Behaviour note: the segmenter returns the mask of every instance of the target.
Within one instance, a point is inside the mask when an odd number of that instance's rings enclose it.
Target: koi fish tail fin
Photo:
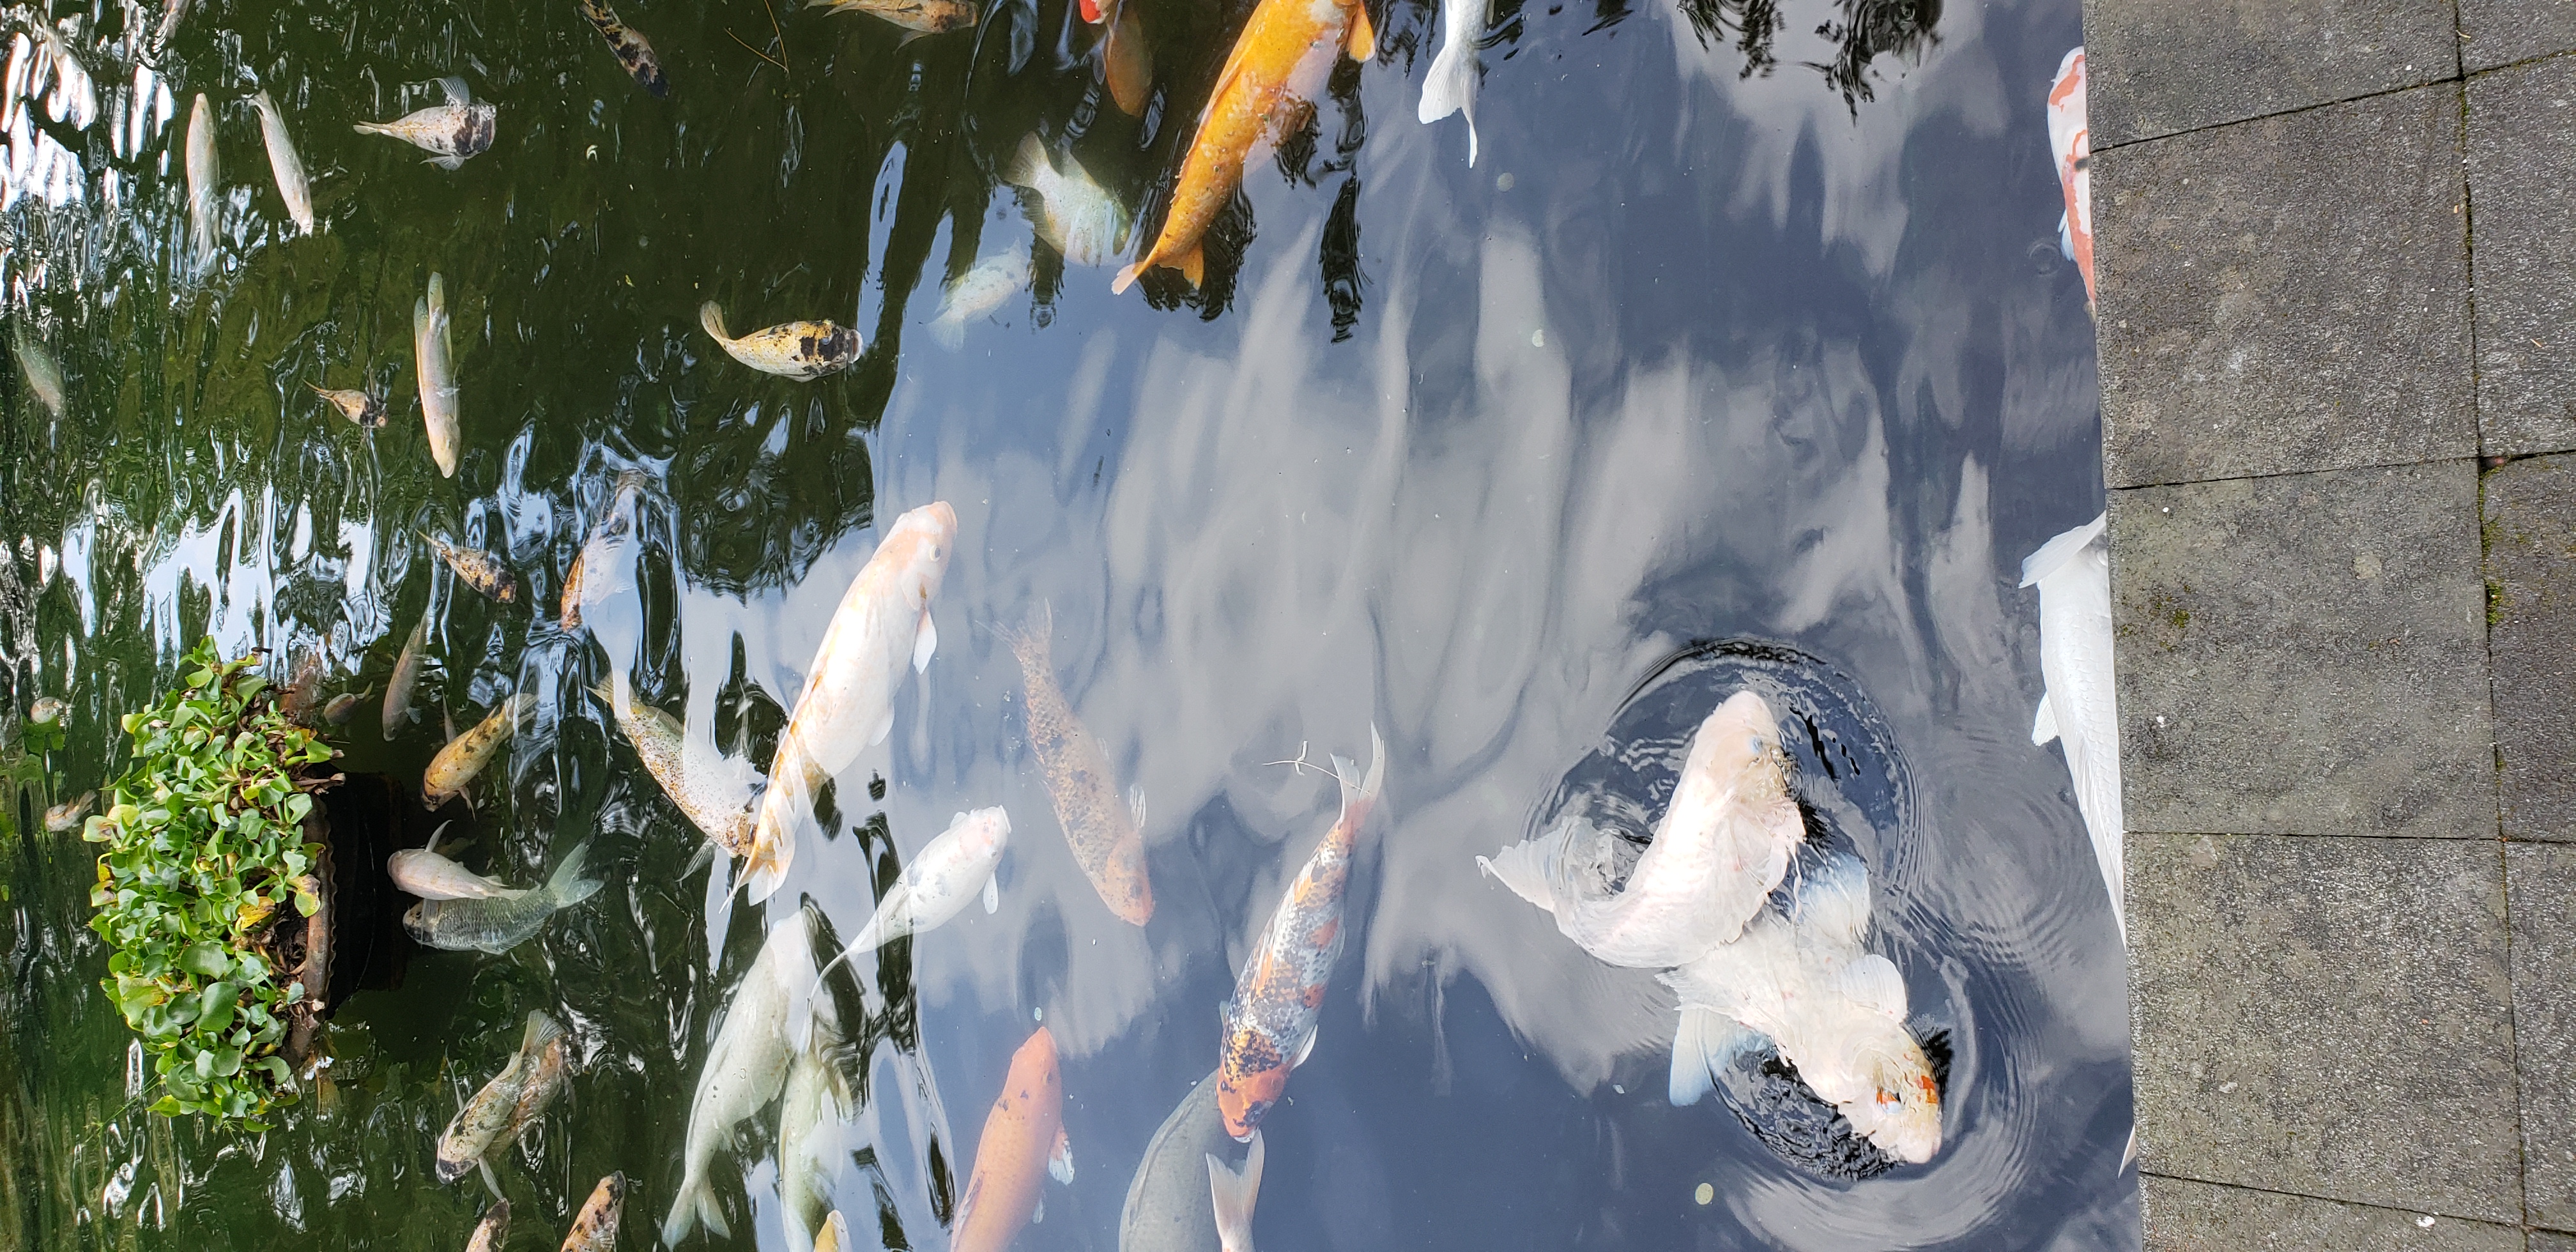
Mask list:
[[[1469,165],[1475,166],[1478,144],[1474,118],[1474,99],[1478,84],[1478,65],[1474,52],[1474,41],[1453,37],[1442,48],[1429,70],[1420,94],[1417,116],[1421,123],[1427,125],[1455,113],[1464,112],[1469,133]],[[1445,0],[1449,3],[1474,3],[1478,0]]]
[[[962,348],[965,334],[965,320],[953,312],[939,314],[932,322],[929,328],[933,338],[944,348],[951,350]]]
[[[1843,947],[1857,948],[1865,938],[1871,919],[1869,880],[1866,864],[1856,857],[1837,855],[1809,875],[1796,891],[1794,918],[1800,926]]]
[[[1559,904],[1555,886],[1562,877],[1561,866],[1577,824],[1569,820],[1538,838],[1511,845],[1488,857],[1476,857],[1480,873],[1496,878],[1522,899],[1553,914]]]
[[[394,133],[388,125],[370,122],[359,122],[353,124],[353,130],[357,133],[368,135],[388,135]]]
[[[1112,295],[1124,294],[1135,283],[1152,261],[1151,253],[1147,257],[1123,268],[1112,278]]]
[[[1760,1045],[1763,1037],[1714,1010],[1685,1003],[1681,1009],[1670,1062],[1668,1101],[1677,1108],[1694,1104],[1715,1089],[1716,1079],[1741,1054]]]
[[[1251,1224],[1262,1174],[1265,1154],[1262,1136],[1255,1128],[1245,1163],[1240,1171],[1233,1170],[1213,1154],[1206,1154],[1213,1208],[1223,1252],[1252,1252]]]
[[[531,1055],[552,1041],[565,1035],[567,1031],[563,1025],[541,1010],[531,1010],[527,1016],[520,1051],[522,1055]]]
[[[731,339],[725,330],[722,312],[717,302],[711,300],[702,304],[700,312],[700,320],[703,329],[719,342],[725,342]]]
[[[2105,532],[2107,517],[2107,512],[2087,523],[2053,537],[2024,561],[2021,587],[2031,587],[2058,570]]]
[[[558,910],[571,907],[585,901],[602,888],[603,880],[596,877],[582,877],[582,868],[590,846],[590,840],[586,838],[567,854],[550,876],[544,888]]]
[[[1014,185],[1036,190],[1055,173],[1043,143],[1034,131],[1023,137],[1002,176],[1004,181]]]
[[[802,748],[790,737],[781,746],[760,802],[749,851],[744,860],[741,883],[751,904],[764,901],[779,888],[795,851],[795,841],[803,812],[807,812],[817,785],[814,776],[817,771]]]
[[[709,1181],[702,1173],[693,1171],[685,1179],[661,1230],[665,1247],[675,1248],[695,1229],[702,1226],[717,1239],[729,1238],[729,1226],[716,1202]]]
[[[1052,601],[1041,599],[1019,626],[999,625],[992,627],[994,633],[1005,643],[1024,670],[1031,673],[1049,672],[1051,668]]]
[[[1141,116],[1151,81],[1151,68],[1134,2],[1121,5],[1117,18],[1110,24],[1101,46],[1104,78],[1114,102],[1121,112],[1131,117]]]
[[[1337,755],[1330,758],[1341,787],[1342,821],[1355,825],[1364,821],[1379,799],[1382,789],[1386,755],[1382,738],[1373,722],[1371,726],[1372,754],[1370,767],[1364,778],[1355,784],[1351,778],[1357,768],[1356,763]]]

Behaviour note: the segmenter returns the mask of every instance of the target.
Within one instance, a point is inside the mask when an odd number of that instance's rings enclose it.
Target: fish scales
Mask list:
[[[1014,1053],[1003,1088],[984,1124],[969,1179],[955,1212],[951,1252],[1003,1252],[1038,1211],[1046,1176],[1053,1169],[1069,1181],[1070,1159],[1062,1123],[1063,1093],[1055,1044],[1050,1031],[1042,1025]]]
[[[491,148],[497,130],[497,106],[473,101],[462,80],[452,77],[439,80],[449,102],[419,110],[389,123],[354,123],[357,133],[394,137],[432,154],[428,162],[449,170],[459,169],[464,161]]]
[[[513,603],[516,597],[516,581],[500,557],[492,553],[455,544],[437,536],[424,533],[422,537],[430,544],[438,556],[465,582],[479,592],[501,603]]]
[[[1051,661],[1051,612],[1043,610],[1023,629],[1010,635],[1008,642],[1023,672],[1025,721],[1031,749],[1040,762],[1053,807],[1079,864],[1105,905],[1122,920],[1141,927],[1152,917],[1153,901],[1143,839],[1131,805],[1121,797],[1109,755],[1075,713],[1055,679]]]
[[[560,1044],[564,1027],[542,1011],[532,1010],[525,1018],[520,1046],[501,1070],[468,1100],[441,1134],[435,1149],[435,1171],[441,1182],[453,1182],[478,1165],[495,1145],[507,1146],[501,1132],[510,1125],[520,1099],[537,1068],[537,1056],[550,1045]]]
[[[502,702],[480,723],[441,749],[424,772],[423,795],[425,806],[435,809],[461,792],[484,767],[503,744],[515,734],[518,721],[532,712],[536,705],[535,695],[521,692]]]
[[[578,1213],[561,1247],[560,1252],[610,1252],[615,1246],[628,1184],[621,1171],[601,1179]]]
[[[667,96],[669,87],[653,48],[645,37],[620,21],[612,8],[601,0],[576,0],[577,6],[607,43],[612,54],[629,76],[656,98]]]
[[[583,877],[580,871],[588,850],[587,840],[566,854],[543,888],[507,897],[420,902],[403,915],[405,929],[416,941],[441,950],[472,950],[500,955],[534,935],[557,913],[584,902],[602,887],[600,879]]]
[[[593,692],[611,706],[618,725],[651,775],[686,817],[728,854],[742,857],[751,851],[756,797],[726,759],[710,759],[703,750],[691,748],[683,723],[663,710],[630,696],[622,702],[603,686]]]
[[[1153,1136],[1142,1155],[1120,1214],[1118,1252],[1204,1252],[1217,1246],[1219,1236],[1203,1159],[1226,1150],[1230,1139],[1218,1106],[1218,1074],[1212,1070],[1183,1098]]]

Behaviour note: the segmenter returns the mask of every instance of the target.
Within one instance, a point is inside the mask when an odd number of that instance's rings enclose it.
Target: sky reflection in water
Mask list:
[[[572,6],[192,14],[160,68],[181,107],[165,130],[132,124],[135,59],[94,34],[152,26],[158,13],[100,9],[73,40],[103,97],[99,126],[44,128],[85,163],[85,194],[6,210],[8,320],[51,343],[71,380],[63,418],[9,391],[0,628],[17,694],[71,699],[70,793],[103,782],[115,724],[199,633],[238,648],[323,645],[351,690],[377,683],[424,612],[442,701],[462,728],[515,690],[540,703],[484,793],[470,864],[524,882],[593,830],[609,889],[504,958],[430,952],[340,1013],[335,1111],[247,1141],[124,1111],[126,1034],[97,990],[83,845],[32,840],[13,851],[1,1004],[19,1077],[0,1096],[0,1140],[44,1168],[0,1190],[33,1245],[264,1247],[292,1233],[364,1246],[460,1247],[484,1196],[428,1176],[429,1142],[542,1006],[572,1027],[581,1066],[567,1102],[496,1169],[526,1228],[559,1230],[602,1172],[634,1178],[626,1246],[645,1246],[676,1184],[687,1088],[761,929],[811,899],[846,938],[897,865],[968,807],[1010,808],[1000,902],[862,964],[866,1099],[831,1176],[855,1230],[934,1249],[1008,1059],[1040,1012],[1061,1048],[1077,1174],[1019,1246],[1107,1248],[1144,1141],[1215,1059],[1217,1002],[1335,806],[1332,781],[1271,762],[1390,743],[1387,801],[1364,846],[1319,1044],[1269,1121],[1262,1246],[2123,1247],[2134,1241],[2122,955],[2057,753],[2027,743],[2038,678],[2034,597],[2013,587],[2022,555],[2100,510],[2095,385],[2081,280],[2054,253],[2059,202],[2041,106],[2077,6],[1498,6],[1468,169],[1463,124],[1411,118],[1439,18],[1407,3],[1378,14],[1381,58],[1337,72],[1309,143],[1250,167],[1197,296],[1164,272],[1124,298],[1039,245],[996,172],[1029,130],[1061,141],[1131,207],[1164,184],[1245,6],[1152,9],[1158,97],[1130,122],[1100,93],[1070,6],[1011,2],[974,29],[905,44],[873,19],[762,11],[627,8],[671,78],[667,102],[635,89]],[[1911,780],[1900,830],[1874,830],[1878,939],[1950,1052],[1944,1146],[1932,1163],[1849,1182],[1784,1161],[1718,1103],[1665,1104],[1670,999],[1649,973],[1601,967],[1472,864],[1524,836],[1646,676],[1694,642],[1786,643],[1876,710]],[[842,778],[835,820],[765,907],[709,911],[688,830],[585,691],[617,671],[715,746],[761,762],[879,519],[942,498],[963,536],[937,602],[939,657],[898,696],[895,732]],[[1109,915],[1072,859],[1018,728],[1019,669],[996,633],[1051,605],[1057,678],[1122,773],[1147,793],[1156,917],[1141,931]],[[410,382],[410,302],[437,269],[457,310],[465,461],[452,482],[431,467]],[[846,375],[797,385],[737,367],[696,329],[707,297],[742,328],[823,316],[860,327],[871,349]],[[501,107],[498,142],[452,175],[346,127],[431,101],[425,80],[456,71]],[[629,467],[647,472],[637,589],[556,626],[562,573]],[[215,266],[191,271],[176,143],[197,90],[217,100],[227,187]],[[241,94],[276,96],[313,172],[322,234],[291,240]],[[1035,286],[944,348],[927,334],[945,277],[1029,246]],[[524,585],[519,607],[490,606],[434,566],[415,528],[502,552]],[[745,1125],[735,1246],[784,1247],[763,1117]],[[351,730],[351,766],[415,777],[437,742],[436,716],[384,746],[371,705]],[[393,420],[370,437],[314,400],[305,382],[378,388]]]

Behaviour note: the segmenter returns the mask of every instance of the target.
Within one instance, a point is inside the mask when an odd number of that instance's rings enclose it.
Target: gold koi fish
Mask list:
[[[533,1010],[526,1016],[521,1045],[505,1067],[462,1107],[442,1133],[435,1148],[435,1172],[441,1183],[451,1183],[481,1165],[493,1147],[506,1147],[511,1140],[501,1137],[541,1068],[540,1057],[551,1050],[560,1059],[565,1028],[541,1010]]]
[[[537,702],[534,694],[520,693],[502,702],[480,723],[443,747],[427,767],[423,781],[423,797],[426,807],[435,809],[462,792],[503,744],[515,734],[518,721],[532,712]]]
[[[1026,691],[1026,720],[1030,746],[1042,766],[1051,802],[1070,846],[1102,901],[1123,921],[1142,927],[1154,912],[1142,830],[1144,807],[1141,792],[1131,789],[1122,800],[1117,788],[1115,769],[1104,748],[1077,716],[1056,681],[1050,660],[1051,610],[1043,605],[1023,630],[1002,632],[1021,667]]]
[[[465,548],[425,532],[418,532],[432,547],[435,552],[461,579],[476,590],[500,603],[513,603],[516,593],[515,579],[497,555],[482,550]]]
[[[854,363],[863,347],[858,332],[827,320],[789,322],[754,331],[738,338],[727,335],[720,306],[711,300],[701,308],[701,326],[734,359],[761,372],[807,381],[834,373]]]
[[[1277,142],[1309,105],[1342,50],[1359,62],[1373,58],[1374,31],[1362,0],[1261,0],[1224,66],[1186,158],[1159,237],[1147,253],[1113,280],[1113,293],[1123,293],[1146,270],[1162,266],[1178,267],[1194,287],[1204,278],[1203,234],[1240,184],[1244,164],[1256,144]]]

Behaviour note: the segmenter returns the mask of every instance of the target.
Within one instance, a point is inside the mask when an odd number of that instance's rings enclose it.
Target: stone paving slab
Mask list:
[[[2461,87],[2453,83],[2115,149],[2093,156],[2100,287],[2098,328],[2106,484],[2119,487],[2468,457],[2478,450],[2470,342],[2467,225],[2459,144]]]
[[[2502,874],[2495,841],[2130,833],[2127,846],[2137,1124],[2144,1172],[2513,1224],[2522,1217]]]
[[[2276,0],[2086,0],[2084,23],[2093,150],[2418,85],[2457,76],[2459,40],[2452,0],[2311,0],[2287,5]]]
[[[2527,1245],[2528,1252],[2576,1252],[2576,1235],[2536,1230],[2529,1233]]]
[[[2560,845],[2507,844],[2505,850],[2511,937],[2511,969],[2524,1142],[2527,1219],[2535,1225],[2576,1231],[2576,848]]]
[[[2576,49],[2576,5],[2562,0],[2458,0],[2462,68],[2473,72],[2517,61]]]
[[[2495,776],[2486,689],[2484,590],[2479,576],[2475,464],[2460,462],[2113,491],[2109,496],[2125,824],[2134,831],[2494,837]]]
[[[2485,451],[2496,456],[2576,449],[2576,54],[2553,57],[2477,76],[2467,84],[2467,160],[2475,221],[2474,267],[2479,374],[2478,406]],[[2576,3],[2553,0],[2517,6],[2532,11],[2549,10],[2576,24]]]
[[[2548,456],[2512,462],[2483,476],[2492,692],[2504,835],[2517,840],[2576,840],[2576,602],[2576,456]]]
[[[2426,1226],[2423,1214],[2149,1175],[2143,1177],[2146,1252],[2312,1252],[2341,1249],[2398,1252],[2524,1252],[2523,1232],[2509,1226],[2436,1218]],[[2544,1246],[2534,1241],[2532,1252]]]

